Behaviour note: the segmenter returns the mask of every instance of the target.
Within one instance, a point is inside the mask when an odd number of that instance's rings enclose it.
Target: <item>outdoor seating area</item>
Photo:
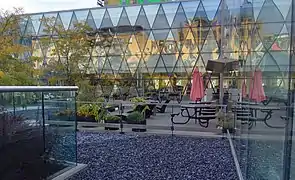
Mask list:
[[[2,92],[1,100],[3,107],[13,114],[24,115],[25,119],[24,123],[37,124],[40,131],[46,130],[46,144],[52,141],[49,151],[49,157],[55,157],[58,166],[49,168],[49,175],[59,176],[54,172],[69,167],[77,167],[77,163],[89,166],[69,179],[92,178],[98,176],[104,179],[128,179],[137,178],[151,179],[155,177],[185,179],[189,177],[202,179],[206,178],[225,179],[237,179],[238,175],[236,164],[240,165],[241,171],[251,179],[265,175],[264,169],[271,170],[274,177],[281,173],[279,168],[271,168],[270,163],[278,163],[282,161],[280,154],[282,147],[282,139],[286,120],[282,120],[286,112],[286,107],[278,108],[275,103],[270,103],[266,106],[262,103],[247,100],[235,102],[229,100],[228,104],[220,105],[218,100],[204,101],[180,101],[167,99],[160,102],[147,97],[137,97],[124,100],[107,101],[100,98],[98,102],[80,102],[75,100],[73,93],[64,91],[55,93],[63,97],[57,101],[52,99],[48,100],[44,99],[44,93],[36,91],[32,94],[26,90],[14,90],[24,95],[28,99],[32,97],[38,98],[26,107],[21,107],[21,103],[9,103],[13,96],[18,93],[7,94],[6,90]],[[258,160],[270,158],[263,151],[275,154],[275,159],[257,164]],[[1,147],[7,146],[3,138],[1,140]],[[1,179],[14,179],[9,174]],[[50,131],[57,135],[51,140]],[[72,162],[76,165],[69,165],[64,162]],[[77,135],[77,152],[75,141]],[[40,151],[43,144],[40,140]],[[28,159],[22,159],[18,161],[28,161]],[[4,156],[11,157],[7,152]],[[30,174],[30,169],[25,172]],[[23,147],[26,144],[18,144]],[[19,174],[19,178],[25,174]],[[47,93],[50,89],[45,89]],[[222,116],[220,112],[225,112]],[[16,137],[16,135],[6,135]]]

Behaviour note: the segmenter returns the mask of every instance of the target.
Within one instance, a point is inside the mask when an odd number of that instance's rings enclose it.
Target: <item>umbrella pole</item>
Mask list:
[[[220,50],[220,55],[219,57],[222,62],[225,63],[224,60],[225,60],[224,57],[224,9],[225,5],[224,7],[225,0],[222,0],[221,3],[221,15],[220,13],[221,19],[221,36],[220,47],[221,45]],[[223,103],[223,79],[224,81],[223,77],[223,73],[224,72],[220,73],[219,78],[219,104],[222,105]]]

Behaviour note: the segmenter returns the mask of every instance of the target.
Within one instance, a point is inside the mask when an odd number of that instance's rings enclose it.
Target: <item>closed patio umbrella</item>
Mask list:
[[[205,95],[204,91],[204,87],[203,82],[202,74],[203,73],[199,72],[198,68],[195,68],[193,72],[193,79],[190,95],[190,100],[195,101],[201,101],[201,100],[204,96]]]
[[[262,101],[266,100],[266,98],[263,86],[262,78],[262,74],[261,70],[256,70],[254,73],[250,86],[250,88],[249,99],[254,101],[255,102],[262,102]]]

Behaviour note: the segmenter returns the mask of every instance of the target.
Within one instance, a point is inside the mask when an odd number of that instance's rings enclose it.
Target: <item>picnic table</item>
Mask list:
[[[181,106],[181,111],[180,113],[182,117],[186,117],[187,119],[186,121],[182,122],[175,122],[174,120],[174,116],[179,115],[179,113],[177,114],[171,114],[171,120],[172,124],[186,124],[192,119],[199,122],[200,126],[207,128],[209,125],[209,120],[217,118],[216,117],[215,108],[220,105],[215,104],[211,104],[207,102],[204,102],[202,103],[182,105]],[[206,109],[212,109],[212,112],[207,114],[202,114],[202,109]],[[191,115],[190,110],[193,110],[193,112]]]
[[[236,117],[243,120],[249,120],[249,128],[250,130],[253,126],[254,124],[256,127],[256,122],[263,122],[267,127],[274,128],[285,128],[282,126],[274,126],[268,123],[270,122],[268,122],[271,118],[274,110],[280,110],[280,108],[278,107],[270,106],[266,106],[258,105],[253,103],[245,105],[247,103],[243,104],[242,104],[234,106],[235,109],[239,109],[238,108],[245,110],[249,109],[251,114],[251,116],[239,117],[240,116]],[[265,114],[263,118],[259,118],[257,117],[258,111],[259,111]]]

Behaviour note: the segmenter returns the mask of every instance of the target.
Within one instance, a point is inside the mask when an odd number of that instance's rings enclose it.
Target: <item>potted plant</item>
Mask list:
[[[101,122],[106,114],[106,110],[103,108],[102,108],[100,104],[84,104],[78,108],[77,115],[77,121],[92,122]]]
[[[134,102],[133,111],[137,111],[145,115],[145,118],[150,118],[150,117],[152,114],[152,112],[149,107],[146,103],[146,100],[142,98],[138,97],[133,97],[135,98],[131,98],[130,100],[133,104]]]
[[[136,111],[133,112],[129,114],[128,115],[126,119],[127,119],[127,123],[130,124],[146,125],[146,121],[144,117],[143,113]],[[131,131],[138,132],[144,132],[146,131],[146,127],[136,127],[131,129],[133,130]]]
[[[113,123],[116,124],[120,123],[121,118],[118,116],[111,115],[107,115],[105,118],[104,122],[107,123],[111,123],[109,124]],[[111,125],[106,125],[105,128],[105,130],[118,130],[119,128],[120,127],[115,127]]]
[[[234,133],[235,132],[234,121],[234,113],[232,111],[232,102],[228,102],[227,110],[226,113],[221,110],[219,111],[217,115],[218,120],[218,124],[221,128],[222,126],[222,131],[223,133],[227,133],[227,129],[230,133]]]

